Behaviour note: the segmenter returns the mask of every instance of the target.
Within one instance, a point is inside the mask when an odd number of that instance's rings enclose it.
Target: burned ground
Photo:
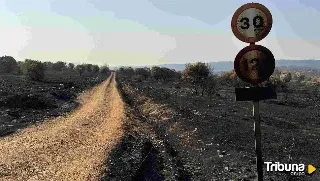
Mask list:
[[[197,96],[192,94],[188,86],[178,82],[158,82],[153,80],[141,81],[125,78],[119,80],[124,97],[139,117],[134,120],[140,124],[148,125],[146,129],[136,125],[134,130],[152,130],[155,137],[169,148],[162,151],[169,154],[153,157],[158,159],[153,166],[158,169],[158,173],[165,181],[173,178],[165,175],[165,170],[170,167],[162,162],[164,160],[172,160],[172,164],[177,170],[174,180],[256,180],[256,173],[252,111],[252,102],[235,102],[234,88],[226,87],[220,87],[212,98]],[[319,144],[320,137],[319,132],[320,128],[318,122],[319,113],[318,108],[320,102],[318,98],[303,90],[290,88],[291,91],[283,92],[278,92],[278,100],[260,101],[260,106],[263,160],[284,163],[300,163],[317,165],[320,161]],[[318,173],[308,176],[295,177],[287,173],[277,173],[267,172],[264,166],[265,177],[269,180],[318,180],[320,177]],[[145,137],[141,139],[134,136],[126,140],[126,145],[141,145],[137,152],[130,150],[127,157],[132,159],[143,154],[143,143],[131,144],[138,140],[152,140],[152,138]],[[118,161],[117,166],[110,170],[113,174],[122,173],[117,168],[129,168],[124,165],[125,161]],[[132,180],[132,177],[125,177],[121,180]],[[130,119],[129,125],[136,124]],[[155,140],[150,143],[156,145]],[[118,160],[115,156],[112,160]],[[150,164],[148,168],[153,168]]]
[[[69,76],[59,73],[48,73],[45,80],[40,82],[28,80],[26,77],[18,75],[0,75],[0,136],[4,136],[12,133],[31,124],[37,123],[50,118],[60,116],[73,110],[78,106],[79,102],[77,99],[78,95],[85,90],[90,88],[102,82],[107,76],[103,75],[89,77]]]
[[[118,80],[118,88],[125,103],[125,116],[122,121],[124,133],[120,140],[105,160],[106,170],[101,176],[101,180],[252,180],[256,179],[256,173],[252,111],[252,102],[235,102],[234,87],[220,86],[212,98],[193,95],[190,86],[178,81],[159,82],[151,79],[140,81],[120,76]],[[300,163],[317,165],[320,161],[319,144],[319,98],[306,90],[293,85],[285,92],[278,92],[278,100],[260,101],[262,140],[262,148],[264,161],[277,161],[281,163]],[[28,81],[18,76],[1,76],[1,132],[3,136],[13,132],[18,128],[22,128],[50,117],[55,117],[74,109],[78,105],[77,95],[83,90],[105,79],[103,77],[71,80],[65,81],[59,79],[41,82]],[[317,172],[311,176],[294,177],[287,173],[265,173],[266,180],[318,180],[320,176]]]

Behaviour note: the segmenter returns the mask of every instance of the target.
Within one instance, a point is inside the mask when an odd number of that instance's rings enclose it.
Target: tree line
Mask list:
[[[143,80],[150,78],[160,81],[164,82],[172,80],[181,80],[191,85],[194,90],[196,95],[200,94],[200,92],[202,97],[206,93],[211,96],[214,92],[215,87],[217,82],[217,76],[213,72],[213,68],[208,65],[207,63],[197,62],[193,64],[186,64],[184,71],[178,71],[164,67],[154,66],[150,68],[146,67],[142,68],[120,67],[117,71],[121,76],[128,77],[134,77]]]
[[[217,89],[218,85],[232,87],[248,87],[253,86],[243,81],[239,78],[234,70],[226,71],[219,75],[214,74],[214,68],[205,63],[201,62],[197,62],[195,63],[190,63],[185,65],[185,69],[182,71],[176,71],[173,69],[166,68],[164,67],[154,66],[150,68],[145,67],[143,68],[121,67],[116,71],[123,76],[131,78],[137,78],[141,80],[152,79],[160,81],[165,82],[172,80],[178,80],[186,83],[190,85],[193,89],[196,95],[201,95],[202,96],[206,93],[211,96],[215,91]],[[285,71],[276,67],[271,77],[260,85],[275,88],[279,91],[287,92],[289,88],[289,84],[292,83],[305,87],[311,88],[315,90],[316,92],[320,92],[320,78],[316,77],[309,77],[305,74],[301,72],[291,72]]]
[[[217,84],[238,87],[250,86],[250,84],[246,83],[239,79],[234,70],[225,72],[220,75],[215,75],[213,67],[211,67],[207,64],[202,62],[198,62],[194,63],[185,64],[185,69],[182,71],[178,71],[164,67],[154,66],[150,68],[145,67],[143,68],[121,67],[117,70],[122,76],[133,77],[143,80],[150,78],[160,81],[181,80],[191,85],[196,95],[207,93],[209,96],[213,94]],[[85,73],[98,74],[106,74],[111,71],[107,65],[101,66],[85,63],[76,65],[73,63],[69,63],[61,61],[55,62],[46,61],[45,63],[37,60],[27,59],[23,61],[17,61],[11,56],[2,56],[0,59],[0,74],[12,74],[23,75],[31,79],[31,80],[40,81],[44,79],[46,71],[61,72],[66,72],[71,71],[77,73],[81,78]],[[272,75],[264,84],[264,85],[278,88],[286,90],[289,82],[295,81],[305,86],[313,88],[318,90],[320,86],[320,78],[316,77],[309,77],[300,72],[289,72],[283,71],[278,68],[277,67]]]
[[[27,59],[23,61],[17,61],[11,56],[2,56],[0,59],[0,74],[11,74],[24,75],[32,80],[39,81],[43,80],[45,76],[45,71],[52,71],[59,72],[70,71],[77,72],[79,76],[82,76],[84,72],[89,72],[95,74],[107,74],[110,70],[108,65],[100,66],[92,64],[80,64],[76,65],[73,63],[69,63],[61,61],[55,62],[45,61],[47,62],[42,62],[37,60]]]

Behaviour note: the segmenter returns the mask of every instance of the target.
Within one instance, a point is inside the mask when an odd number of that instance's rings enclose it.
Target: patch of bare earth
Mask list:
[[[0,143],[0,180],[65,180],[98,180],[104,169],[104,162],[107,158],[110,151],[119,140],[123,134],[121,121],[123,114],[123,103],[116,87],[115,76],[112,74],[107,80],[82,96],[82,106],[76,110],[65,116],[50,120],[38,125],[30,127],[8,137],[1,138]]]

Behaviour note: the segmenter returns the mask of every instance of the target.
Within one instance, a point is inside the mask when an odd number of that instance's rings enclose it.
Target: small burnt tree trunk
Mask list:
[[[201,79],[203,80],[200,81],[200,85],[202,89],[201,96],[203,96],[206,89],[207,84],[206,80]]]
[[[202,89],[201,96],[203,96],[205,91],[205,87],[203,85]]]
[[[196,95],[198,95],[198,88],[195,84],[194,87]]]

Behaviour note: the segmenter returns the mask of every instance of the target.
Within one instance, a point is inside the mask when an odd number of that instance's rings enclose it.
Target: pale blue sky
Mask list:
[[[2,30],[0,37],[2,41],[0,45],[0,55],[11,55],[20,60],[27,58],[37,59],[43,61],[65,61],[78,63],[87,62],[102,64],[106,63],[110,65],[134,65],[170,63],[182,63],[200,61],[233,61],[238,51],[247,45],[234,37],[230,27],[231,17],[237,8],[250,1],[244,0],[225,0],[221,1],[203,0],[119,0],[0,0],[0,26]],[[271,32],[265,39],[257,43],[265,46],[273,52],[276,59],[320,59],[320,24],[316,22],[320,19],[320,1],[314,0],[259,0],[258,2],[265,5],[272,12],[274,23]]]

